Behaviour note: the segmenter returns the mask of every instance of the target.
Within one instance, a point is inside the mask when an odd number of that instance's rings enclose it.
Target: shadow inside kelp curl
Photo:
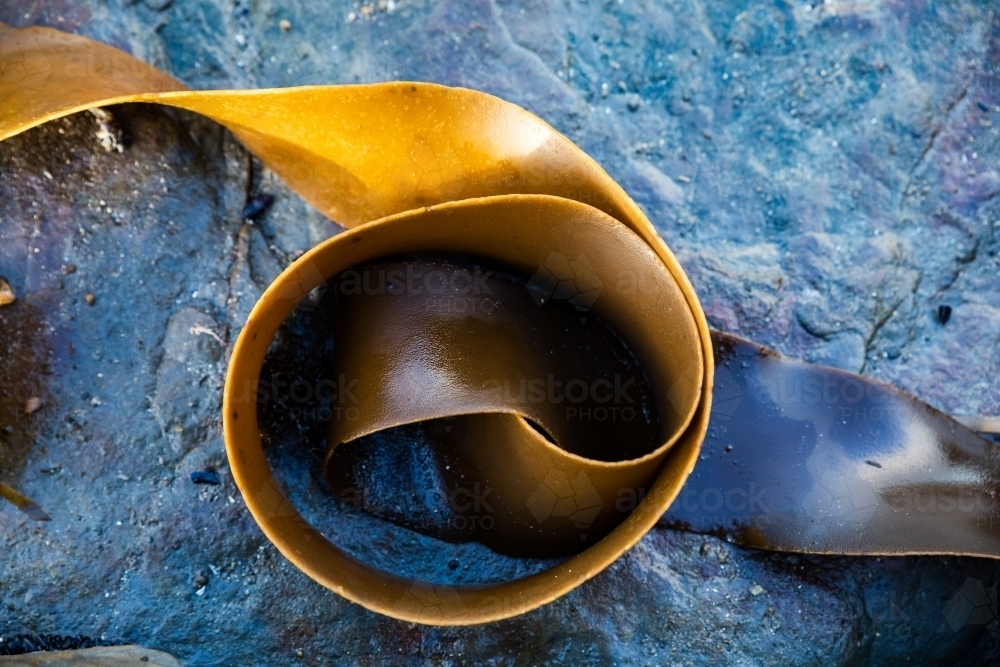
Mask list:
[[[469,540],[468,520],[455,504],[475,503],[475,495],[458,497],[444,485],[446,460],[437,444],[450,430],[449,419],[399,426],[357,439],[346,449],[351,486],[336,494],[323,475],[329,422],[335,411],[349,408],[350,380],[332,376],[337,297],[332,290],[321,287],[303,299],[279,330],[264,362],[257,391],[258,418],[265,452],[277,480],[298,512],[327,538],[353,556],[381,570],[412,579],[444,585],[469,585],[512,581],[552,567],[564,559],[516,558],[499,554],[478,542]]]

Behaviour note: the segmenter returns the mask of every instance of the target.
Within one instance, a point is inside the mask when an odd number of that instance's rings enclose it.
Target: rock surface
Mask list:
[[[228,470],[217,418],[228,349],[258,295],[284,264],[339,229],[292,195],[225,133],[201,118],[153,107],[112,109],[127,146],[121,154],[100,147],[97,119],[85,113],[14,138],[0,150],[0,271],[18,300],[0,308],[0,453],[2,478],[40,502],[54,521],[37,525],[0,506],[0,637],[29,633],[83,634],[163,649],[189,664],[514,664],[996,664],[1000,649],[981,617],[996,613],[997,564],[976,559],[803,557],[738,549],[711,537],[658,529],[600,576],[559,601],[519,618],[483,627],[440,629],[404,624],[369,613],[314,584],[275,552],[246,512]],[[321,2],[13,0],[0,7],[0,20],[16,25],[48,24],[115,44],[198,88],[259,87],[413,79],[479,88],[523,105],[581,144],[642,205],[689,271],[714,326],[747,336],[794,357],[827,363],[890,381],[949,413],[1000,415],[1000,261],[997,257],[1000,120],[1000,21],[991,2],[935,3],[596,2],[400,2],[333,8]],[[275,461],[311,520],[356,554],[399,571],[445,583],[515,576],[539,565],[497,557],[478,545],[442,543],[333,503],[311,465],[319,419],[305,414],[273,424]],[[264,191],[278,196],[256,225],[243,224],[245,200]],[[188,474],[211,468],[221,473],[221,486],[195,486]],[[286,340],[307,335],[308,313],[288,326]],[[946,325],[935,317],[939,304],[953,308]],[[28,416],[23,405],[34,396],[42,407]]]

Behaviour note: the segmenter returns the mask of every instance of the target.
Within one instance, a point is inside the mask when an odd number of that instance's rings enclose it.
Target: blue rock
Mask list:
[[[83,114],[15,138],[0,155],[0,265],[15,275],[20,320],[44,333],[26,339],[17,376],[44,385],[47,407],[0,437],[3,472],[54,515],[43,529],[0,509],[0,636],[69,632],[112,637],[170,651],[188,665],[289,663],[297,648],[317,663],[389,662],[598,664],[995,665],[1000,654],[980,598],[996,588],[996,563],[959,557],[851,558],[767,553],[734,547],[714,538],[657,528],[608,570],[564,598],[524,616],[481,628],[437,628],[408,625],[370,613],[316,585],[276,552],[249,516],[229,475],[195,495],[182,481],[189,470],[227,469],[217,415],[227,352],[258,295],[293,257],[340,230],[305,204],[215,125],[188,114],[134,106],[113,111],[134,142],[122,155],[98,149],[93,119]],[[996,280],[1000,174],[995,157],[1000,113],[1000,26],[989,3],[799,3],[624,0],[394,2],[392,12],[310,1],[42,2],[14,0],[0,6],[0,20],[17,25],[48,24],[120,46],[196,88],[244,88],[409,79],[473,87],[526,106],[582,146],[638,201],[684,264],[714,326],[758,340],[796,358],[823,361],[894,383],[951,414],[1000,415],[1000,294]],[[442,542],[332,502],[315,470],[322,448],[303,436],[323,431],[322,422],[302,416],[274,424],[273,462],[307,518],[352,553],[395,571],[452,584],[520,576],[540,565],[502,558],[477,545]],[[241,237],[247,191],[274,193],[275,201]],[[206,568],[214,574],[202,597],[191,591],[191,575]],[[936,308],[945,300],[954,311],[941,327]],[[86,290],[99,297],[94,309],[77,306]],[[64,466],[60,474],[42,474],[43,459]],[[79,267],[73,275],[55,275],[63,262]],[[306,336],[304,324],[282,335]]]

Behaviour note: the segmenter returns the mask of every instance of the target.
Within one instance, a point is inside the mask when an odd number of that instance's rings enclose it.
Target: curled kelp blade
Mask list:
[[[477,537],[501,553],[539,557],[575,554],[596,543],[630,513],[616,510],[616,493],[624,486],[650,486],[671,447],[691,455],[704,432],[689,428],[698,406],[702,378],[696,322],[685,307],[684,295],[643,240],[600,210],[566,199],[540,195],[509,195],[446,204],[431,210],[415,211],[356,229],[319,246],[310,261],[316,266],[353,248],[367,259],[330,282],[337,301],[336,353],[331,375],[344,387],[332,413],[329,443],[335,447],[386,427],[456,416],[450,440],[456,458],[448,476],[455,486],[447,495],[473,488],[490,489],[490,507],[480,518],[487,524]],[[456,260],[371,262],[400,254],[475,258],[472,263]],[[632,370],[651,388],[643,405]],[[660,484],[658,501],[664,508],[671,492]],[[552,437],[550,442],[524,421],[532,421]],[[559,286],[563,268],[576,276]]]
[[[734,543],[762,548],[813,553],[872,555],[945,554],[1000,558],[1000,448],[912,396],[890,386],[840,370],[797,362],[739,337],[713,331],[716,359],[715,397],[710,426],[697,467],[662,521],[670,525],[722,536]]]
[[[698,419],[703,379],[672,372],[671,360],[700,369],[700,334],[677,283],[672,283],[656,255],[642,240],[610,216],[578,202],[544,195],[508,195],[453,203],[391,216],[337,235],[309,251],[276,279],[257,303],[239,337],[230,360],[223,405],[226,441],[234,476],[256,521],[284,555],[315,580],[365,607],[403,620],[450,625],[481,623],[521,614],[559,597],[600,572],[649,532],[679,490],[694,464],[705,429]],[[262,448],[255,389],[266,354],[281,324],[304,296],[351,268],[389,256],[434,254],[446,249],[458,255],[487,257],[524,276],[538,270],[554,249],[573,257],[589,248],[593,271],[600,276],[620,266],[621,257],[613,251],[616,238],[630,247],[636,258],[632,267],[661,282],[642,281],[652,298],[619,299],[610,293],[600,312],[650,369],[660,400],[680,399],[675,429],[653,453],[623,462],[591,461],[551,445],[520,418],[488,423],[471,440],[482,457],[466,470],[477,480],[476,464],[489,471],[512,492],[508,506],[522,517],[531,513],[532,492],[558,496],[568,488],[577,493],[574,503],[590,499],[578,472],[565,466],[604,468],[608,476],[629,469],[645,476],[647,463],[660,463],[650,486],[658,491],[636,507],[602,539],[548,570],[517,580],[479,586],[449,588],[446,595],[429,583],[408,581],[354,559],[306,523],[277,483]],[[391,372],[381,379],[391,388],[396,382],[402,399],[376,400],[366,407],[406,421],[407,398],[419,405],[419,396],[405,392],[405,378]],[[522,532],[517,539],[538,539],[538,524],[551,517],[572,524],[572,517],[554,507],[546,516],[532,517],[535,536]],[[377,353],[406,360],[405,347],[380,344]],[[664,330],[677,332],[674,350],[659,345]],[[510,447],[511,456],[491,459],[497,451],[486,438]],[[474,357],[447,359],[453,370],[477,363]],[[433,363],[422,368],[447,373],[448,367]],[[571,224],[576,233],[567,235],[559,225]],[[668,326],[662,318],[673,316],[678,321]],[[473,414],[488,419],[490,413]],[[509,431],[514,423],[520,432]]]
[[[0,496],[9,502],[34,521],[49,521],[50,517],[37,503],[3,483],[0,481]]]
[[[626,232],[633,232],[649,247],[659,271],[669,276],[682,295],[681,311],[694,319],[696,334],[692,353],[701,369],[691,387],[698,399],[687,429],[667,455],[653,485],[665,491],[640,504],[613,533],[561,566],[526,580],[442,596],[433,586],[405,580],[370,568],[347,556],[306,524],[275,482],[262,450],[254,402],[246,397],[245,386],[257,381],[269,341],[295,304],[322,281],[351,266],[352,250],[364,249],[365,234],[350,235],[324,263],[309,264],[318,255],[309,252],[279,278],[254,309],[235,346],[227,380],[223,422],[234,475],[256,520],[285,556],[327,587],[368,607],[399,618],[446,624],[468,624],[512,616],[553,600],[598,573],[645,534],[672,499],[694,465],[708,419],[713,359],[705,315],[682,268],[638,207],[594,161],[537,117],[511,104],[482,93],[427,84],[392,83],[363,86],[325,86],[273,91],[150,92],[181,88],[169,79],[146,85],[144,68],[123,68],[114,86],[103,80],[113,75],[107,69],[94,73],[90,84],[69,81],[68,64],[108,53],[81,37],[57,38],[43,29],[20,32],[3,26],[0,39],[15,46],[14,70],[5,65],[0,80],[0,139],[61,116],[90,107],[129,102],[155,102],[198,112],[226,126],[305,199],[341,223],[369,230],[368,220],[432,204],[462,201],[475,203],[478,196],[541,194],[570,205],[569,198],[591,202]],[[433,241],[433,234],[415,224],[406,228],[413,243]],[[41,71],[49,74],[28,84],[18,71]],[[545,263],[542,256],[531,270]]]
[[[15,28],[0,22],[0,141],[47,121],[102,104],[131,101],[137,94],[181,90],[187,87],[165,73],[138,60],[116,48],[76,35],[42,27]]]
[[[130,102],[154,102],[200,113],[224,125],[304,199],[337,222],[350,227],[417,208],[454,201],[509,194],[545,194],[583,202],[611,216],[644,240],[682,291],[699,330],[702,362],[707,370],[695,423],[702,429],[707,422],[711,398],[712,356],[707,322],[697,296],[684,270],[641,210],[593,159],[538,117],[516,105],[478,91],[412,82],[245,91],[188,91],[176,80],[109,46],[47,28],[15,29],[0,23],[4,68],[0,76],[0,140],[49,120],[91,107]],[[80,63],[87,63],[86,77],[80,77]]]

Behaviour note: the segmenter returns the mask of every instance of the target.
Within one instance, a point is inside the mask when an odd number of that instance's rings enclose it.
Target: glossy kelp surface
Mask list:
[[[996,558],[1000,553],[1000,448],[912,396],[886,384],[840,370],[789,360],[769,349],[729,334],[712,332],[717,362],[712,420],[696,469],[663,520],[666,524],[718,535],[747,546],[802,552],[871,555],[926,554],[963,554]]]
[[[365,461],[359,438],[401,424],[449,418],[437,435],[445,474],[438,497],[456,499],[441,506],[443,512],[451,505],[460,511],[467,539],[476,538],[500,553],[536,557],[571,555],[598,541],[629,514],[615,510],[615,495],[622,484],[650,484],[656,467],[648,466],[623,478],[627,463],[660,450],[661,434],[676,431],[679,414],[671,410],[664,425],[660,423],[661,406],[628,345],[590,308],[579,311],[564,300],[543,301],[524,280],[513,280],[486,266],[421,261],[376,263],[346,271],[332,287],[337,293],[336,357],[331,378],[331,423],[327,473],[340,495],[353,488],[354,468]],[[513,435],[500,439],[487,434],[513,427]],[[567,490],[560,495],[548,490],[546,480]],[[550,451],[555,458],[539,458],[535,450]]]

